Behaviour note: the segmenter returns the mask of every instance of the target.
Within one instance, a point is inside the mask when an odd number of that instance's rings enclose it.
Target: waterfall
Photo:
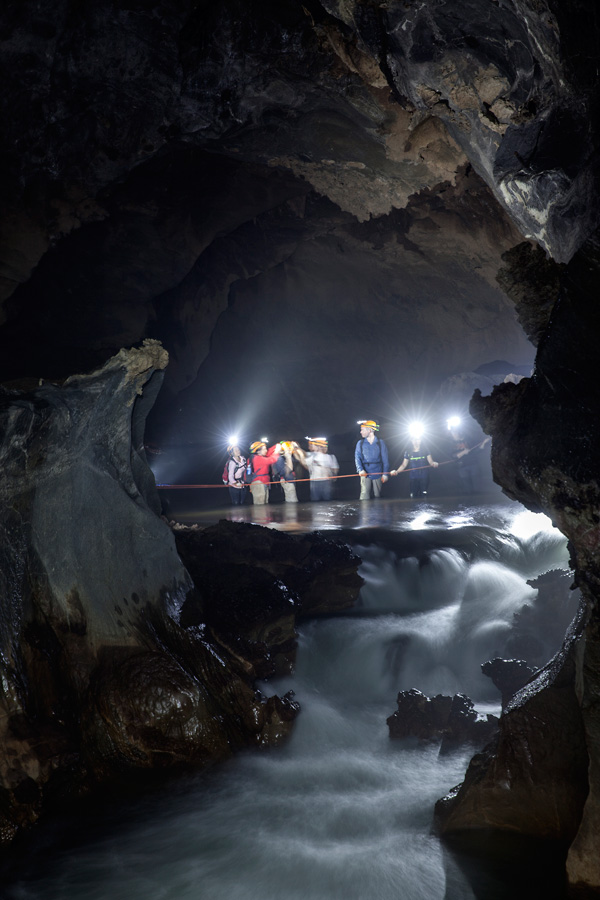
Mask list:
[[[415,687],[427,694],[465,692],[485,707],[499,709],[498,692],[480,672],[480,664],[503,649],[519,608],[535,600],[536,591],[526,581],[548,568],[569,566],[565,539],[539,520],[530,534],[513,529],[514,517],[508,514],[473,541],[473,523],[458,522],[447,514],[441,529],[438,515],[433,535],[424,521],[407,555],[401,544],[366,542],[358,529],[355,542],[365,580],[358,609],[351,615],[309,622],[300,629],[297,670],[293,675],[259,687],[266,693],[282,693],[292,687],[302,708],[289,743],[274,752],[243,754],[209,775],[183,780],[156,796],[108,810],[94,824],[94,837],[75,845],[66,838],[36,870],[8,887],[8,900],[253,900],[470,900],[476,896],[467,878],[430,832],[434,802],[462,779],[471,751],[439,757],[437,745],[389,741],[386,719],[394,710],[397,691]],[[490,888],[489,897],[511,897],[497,884]],[[81,832],[93,826],[90,821],[79,824]]]

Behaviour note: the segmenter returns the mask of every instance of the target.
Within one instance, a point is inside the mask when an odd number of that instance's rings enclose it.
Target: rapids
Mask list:
[[[514,504],[475,508],[405,504],[392,522],[388,504],[337,504],[258,510],[271,527],[293,527],[310,517],[310,526],[342,531],[362,558],[363,587],[358,609],[345,616],[309,622],[301,627],[295,675],[259,686],[266,695],[293,689],[302,708],[291,740],[277,751],[241,755],[217,771],[181,781],[146,799],[106,805],[73,822],[69,817],[41,826],[27,872],[23,867],[4,889],[8,900],[324,900],[466,900],[516,897],[514,884],[493,871],[468,873],[431,833],[433,803],[462,779],[472,751],[439,757],[437,746],[390,742],[386,723],[400,689],[416,688],[428,694],[466,692],[479,710],[499,712],[499,693],[480,670],[481,663],[507,649],[516,612],[538,593],[526,581],[551,568],[568,569],[566,541],[545,517],[532,515]],[[561,643],[559,634],[546,637],[545,653],[549,658]]]

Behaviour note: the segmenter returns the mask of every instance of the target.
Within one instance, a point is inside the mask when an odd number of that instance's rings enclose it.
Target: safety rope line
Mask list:
[[[178,485],[163,483],[155,485],[159,489],[198,489],[221,488],[229,487],[229,484],[198,484]],[[397,476],[392,476],[388,473],[368,473],[371,475],[381,476],[385,474],[389,477],[396,477],[399,475],[416,471],[423,469],[436,468],[460,461],[456,458],[439,462],[435,467],[428,464],[424,466],[417,466],[405,469],[401,472],[397,471]],[[369,477],[369,475],[363,477],[357,473],[350,473],[352,474],[318,477],[315,481],[336,480],[343,478],[350,478]],[[314,480],[310,478],[297,478],[285,483],[292,484],[307,482]],[[281,484],[281,479],[277,481],[261,482],[256,482],[267,486]],[[469,453],[486,442],[480,442],[469,449]],[[244,483],[243,487],[250,487],[250,483]]]

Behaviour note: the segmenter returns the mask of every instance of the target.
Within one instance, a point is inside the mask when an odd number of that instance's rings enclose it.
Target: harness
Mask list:
[[[229,483],[229,466],[232,461],[234,463],[233,478],[233,482],[244,483],[244,478],[247,464],[245,462],[237,463],[233,457],[230,457],[224,468],[222,479],[225,484]]]

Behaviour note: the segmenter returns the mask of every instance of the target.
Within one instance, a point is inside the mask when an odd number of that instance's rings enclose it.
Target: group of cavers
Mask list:
[[[298,502],[294,461],[298,461],[309,473],[311,501],[327,501],[332,498],[333,484],[339,471],[338,460],[329,452],[328,441],[325,437],[307,437],[308,450],[304,451],[296,441],[282,441],[268,448],[266,440],[255,440],[250,446],[250,454],[247,458],[236,443],[227,447],[228,458],[223,471],[222,481],[228,487],[232,505],[242,505],[245,501],[248,486],[255,506],[269,503],[269,492],[272,484],[279,482],[286,502],[293,503]],[[427,495],[429,483],[429,469],[439,467],[420,435],[412,437],[401,464],[395,469],[390,469],[388,449],[385,443],[377,434],[379,426],[376,420],[359,420],[360,436],[355,449],[355,463],[360,482],[360,500],[381,497],[382,485],[390,478],[408,469],[411,498]],[[462,489],[470,494],[475,488],[475,458],[463,435],[456,431],[452,435],[455,442],[454,458],[458,461]]]
[[[328,452],[328,440],[322,437],[308,438],[308,452],[304,451],[296,441],[282,441],[268,448],[265,441],[259,440],[250,444],[250,457],[244,457],[238,445],[231,445],[227,448],[229,456],[223,471],[223,481],[228,487],[232,503],[236,505],[244,503],[247,485],[249,485],[254,505],[268,504],[270,484],[278,480],[283,490],[285,502],[298,503],[295,480],[294,460],[298,461],[309,472],[311,501],[331,500],[333,481],[340,469],[336,457]]]

